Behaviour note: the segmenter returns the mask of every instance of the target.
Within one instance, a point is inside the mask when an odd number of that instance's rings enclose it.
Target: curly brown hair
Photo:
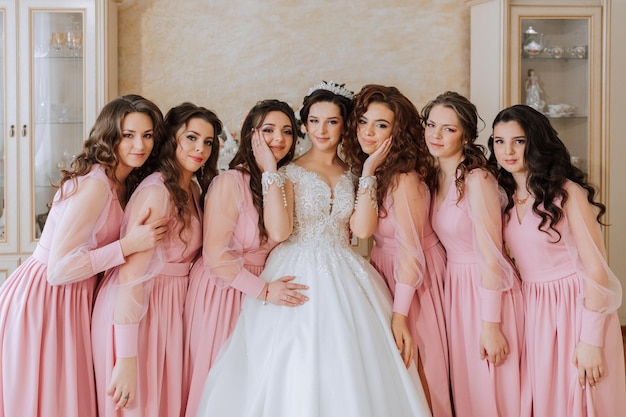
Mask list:
[[[462,133],[463,147],[463,159],[456,169],[461,172],[455,182],[458,197],[457,202],[461,201],[464,197],[465,183],[465,179],[469,172],[476,168],[479,168],[491,173],[497,178],[497,170],[494,164],[489,163],[485,154],[486,150],[483,145],[476,143],[479,131],[478,124],[479,119],[484,124],[483,120],[479,115],[476,106],[465,97],[456,92],[446,91],[429,102],[422,110],[422,123],[428,123],[429,116],[432,109],[436,106],[441,106],[451,109],[456,113]],[[438,179],[439,169],[436,165],[435,168],[427,178],[426,181],[431,190],[438,190],[439,186]]]
[[[182,225],[180,233],[189,226],[191,219],[191,214],[188,207],[188,202],[191,197],[178,183],[182,175],[182,170],[176,158],[176,151],[178,144],[177,132],[192,119],[201,119],[212,125],[214,130],[214,136],[211,148],[211,154],[203,166],[197,171],[193,175],[200,185],[203,197],[211,181],[217,174],[217,164],[220,146],[218,136],[222,131],[222,123],[214,112],[204,107],[200,107],[192,103],[185,102],[170,109],[164,118],[164,141],[159,154],[159,165],[157,169],[164,177],[164,183],[171,195],[177,210],[177,217]]]
[[[61,170],[61,176],[58,186],[61,190],[61,199],[68,197],[73,191],[64,197],[62,187],[64,183],[71,180],[76,184],[77,178],[83,176],[91,171],[93,165],[98,164],[102,166],[107,176],[119,187],[125,190],[125,195],[120,197],[123,207],[137,186],[144,178],[155,170],[157,164],[159,147],[163,137],[162,132],[163,116],[158,106],[151,101],[139,95],[130,94],[116,98],[103,107],[83,146],[83,150],[70,164],[72,170]],[[122,123],[125,117],[132,113],[144,113],[152,120],[153,128],[154,147],[146,162],[139,168],[133,169],[122,185],[116,177],[115,172],[119,164],[118,147],[122,137]]]
[[[237,152],[229,164],[229,168],[237,170],[250,175],[249,183],[253,198],[253,204],[256,209],[259,218],[258,222],[261,244],[267,241],[268,237],[263,218],[263,201],[261,177],[262,173],[257,163],[252,150],[252,141],[253,129],[257,129],[261,127],[268,114],[271,112],[278,111],[284,113],[289,119],[291,123],[293,135],[292,143],[289,151],[285,157],[278,161],[277,166],[279,168],[289,163],[293,158],[295,152],[297,123],[293,109],[285,102],[274,99],[259,101],[248,113],[243,123],[241,131],[241,141]]]
[[[418,111],[412,102],[395,87],[370,84],[363,87],[353,100],[354,108],[348,120],[348,126],[343,145],[343,155],[355,175],[360,175],[365,161],[369,155],[363,152],[358,141],[359,121],[371,103],[381,103],[388,107],[394,114],[391,147],[387,156],[384,161],[376,170],[375,174],[378,182],[377,197],[378,204],[381,209],[381,217],[387,216],[382,202],[388,191],[394,189],[397,185],[398,174],[416,171],[421,178],[426,178],[433,167],[433,159],[426,146],[423,136],[423,129]]]

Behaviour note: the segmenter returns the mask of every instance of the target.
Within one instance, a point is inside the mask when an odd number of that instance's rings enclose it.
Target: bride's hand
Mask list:
[[[299,291],[303,290],[307,290],[309,287],[305,285],[292,282],[295,278],[295,276],[284,276],[268,284],[267,284],[260,297],[262,299],[273,304],[292,307],[298,306],[303,304],[310,299]]]

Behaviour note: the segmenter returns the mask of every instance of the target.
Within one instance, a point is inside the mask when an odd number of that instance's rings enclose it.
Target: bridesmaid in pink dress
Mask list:
[[[157,158],[150,156],[162,122],[162,114],[155,104],[135,94],[114,99],[103,108],[84,144],[83,151],[72,163],[72,171],[61,171],[60,188],[55,197],[43,232],[33,255],[24,261],[0,289],[0,417],[28,417],[49,416],[80,417],[97,415],[90,334],[90,320],[97,274],[111,267],[124,263],[127,256],[155,245],[165,230],[164,219],[144,225],[145,213],[138,217],[128,235],[120,240],[119,230],[127,197]]]
[[[586,174],[571,164],[569,152],[544,115],[528,106],[517,105],[500,111],[493,124],[493,135],[489,142],[493,157],[502,167],[499,181],[509,196],[505,220],[505,240],[521,274],[526,316],[526,348],[533,403],[533,417],[568,416],[572,417],[617,416],[626,414],[626,383],[623,347],[617,309],[621,303],[621,285],[607,265],[600,220],[605,211],[605,205],[594,201],[595,191],[588,182]]]
[[[444,287],[444,310],[449,345],[451,386],[456,416],[507,417],[530,416],[530,399],[521,372],[521,358],[523,343],[523,303],[518,279],[508,258],[504,255],[502,237],[501,195],[494,174],[495,168],[488,165],[482,146],[476,144],[478,115],[475,106],[464,97],[454,92],[445,92],[427,104],[422,113],[425,126],[425,139],[430,152],[437,160],[437,175],[434,179],[433,194],[432,225],[446,250],[447,258]]]
[[[385,279],[394,297],[392,328],[398,345],[416,364],[434,417],[452,417],[448,362],[448,350],[443,309],[443,284],[446,259],[444,250],[430,224],[430,195],[425,179],[433,167],[432,159],[422,139],[423,132],[418,111],[412,103],[394,87],[367,85],[354,97],[355,108],[349,121],[350,134],[344,144],[343,150],[347,160],[361,177],[359,183],[359,196],[351,222],[351,229],[360,238],[374,237],[375,245],[371,253],[371,263]]]
[[[297,290],[307,288],[292,282],[295,277],[284,277],[269,284],[259,277],[271,248],[291,235],[293,219],[293,204],[287,205],[286,193],[293,193],[291,183],[287,184],[278,169],[290,162],[294,155],[296,124],[294,113],[287,103],[276,100],[265,100],[258,103],[251,109],[243,123],[241,144],[230,165],[230,169],[219,176],[212,184],[205,200],[204,241],[201,257],[192,268],[184,313],[184,396],[187,400],[185,416],[195,417],[208,372],[220,349],[230,335],[238,319],[244,294],[276,303],[285,303],[280,299],[289,293],[293,298],[287,304],[293,306],[300,305],[305,299]]]
[[[223,125],[213,112],[190,103],[184,103],[169,110],[165,118],[164,142],[161,148],[157,171],[146,178],[132,195],[125,214],[121,234],[125,234],[127,224],[132,224],[140,214],[150,209],[151,217],[167,216],[169,220],[167,234],[157,247],[130,256],[126,264],[108,271],[99,290],[95,303],[92,321],[92,338],[99,417],[122,416],[168,417],[181,415],[182,409],[183,307],[188,285],[188,277],[191,263],[198,255],[202,242],[200,194],[216,174],[219,144],[217,136],[221,131]]]

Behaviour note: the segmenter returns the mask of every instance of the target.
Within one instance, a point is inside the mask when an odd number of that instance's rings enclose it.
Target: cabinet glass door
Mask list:
[[[569,149],[573,163],[588,173],[589,158],[588,152],[589,136],[588,120],[589,110],[589,71],[588,51],[590,40],[588,19],[543,19],[527,18],[521,20],[522,35],[520,88],[521,92],[521,102],[541,111],[551,119],[551,123]]]
[[[18,245],[17,227],[18,219],[17,213],[18,203],[17,199],[18,193],[16,176],[14,175],[17,164],[17,143],[18,137],[16,99],[17,86],[16,79],[16,48],[15,1],[0,0],[0,253],[16,253]],[[3,269],[0,261],[0,271]]]
[[[602,95],[602,61],[601,16],[598,8],[578,7],[564,9],[556,7],[537,8],[525,7],[513,7],[511,27],[511,102],[529,105],[545,114],[569,150],[572,162],[588,174],[591,182],[600,188],[602,184],[602,150],[603,146],[601,105]]]
[[[71,161],[81,151],[84,138],[84,81],[83,40],[84,14],[79,11],[33,11],[31,31],[32,70],[31,87],[31,110],[33,130],[31,136],[32,152],[31,157],[33,173],[33,217],[35,238],[39,237],[44,226],[52,199],[55,194],[61,171],[70,168]]]
[[[5,151],[7,138],[6,131],[6,125],[5,104],[6,100],[5,89],[5,81],[6,77],[5,70],[5,61],[4,57],[6,52],[5,49],[5,23],[6,15],[5,11],[0,9],[0,96],[0,242],[6,242],[6,237],[5,228],[6,222],[5,217],[6,185],[5,180],[6,176],[5,159]]]

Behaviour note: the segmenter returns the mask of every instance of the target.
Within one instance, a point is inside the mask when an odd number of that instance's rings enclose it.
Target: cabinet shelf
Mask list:
[[[543,113],[544,115],[550,119],[563,120],[572,120],[581,119],[585,120],[589,117],[585,115],[579,115],[575,114],[573,115],[563,116],[553,115],[549,113]]]
[[[35,124],[37,126],[61,125],[71,125],[82,126],[83,122],[78,120],[76,121],[69,120],[67,121],[61,121],[47,120],[45,121],[36,121]]]
[[[522,56],[522,60],[525,61],[562,61],[566,62],[571,60],[572,61],[581,61],[588,60],[587,56],[583,57],[562,57],[540,56]]]
[[[47,56],[36,56],[35,58],[36,60],[57,61],[80,61],[84,60],[82,55],[78,56],[49,56],[45,55]]]

